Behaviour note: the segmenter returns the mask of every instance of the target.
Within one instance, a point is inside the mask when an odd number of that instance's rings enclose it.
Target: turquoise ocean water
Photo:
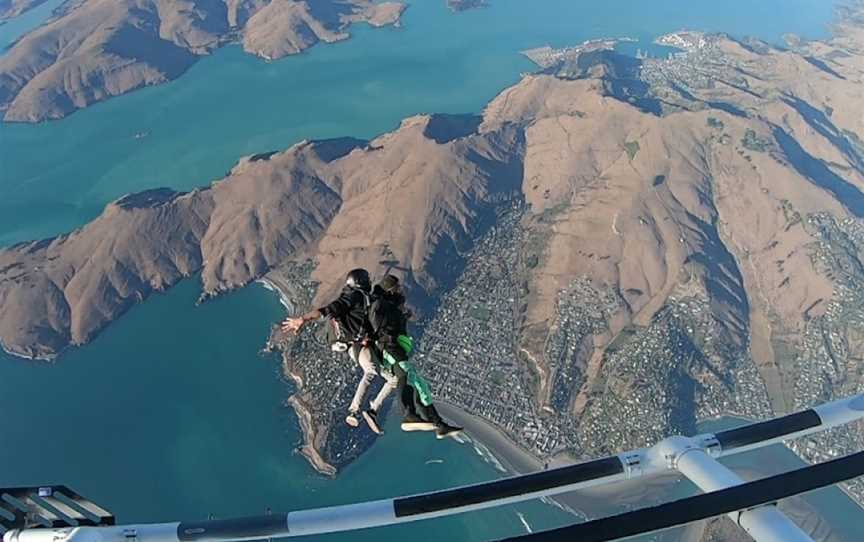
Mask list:
[[[0,125],[0,246],[74,229],[98,214],[107,201],[129,192],[157,186],[187,189],[218,179],[241,155],[284,148],[301,139],[343,136],[369,137],[394,128],[402,117],[423,112],[478,112],[489,99],[533,67],[517,51],[545,44],[562,46],[601,36],[632,36],[642,39],[684,27],[755,35],[776,42],[786,30],[812,37],[824,36],[832,15],[830,2],[815,0],[775,0],[690,3],[683,0],[588,2],[569,0],[493,0],[492,8],[453,15],[437,0],[411,3],[402,28],[355,27],[353,40],[314,48],[304,54],[269,63],[229,46],[200,62],[179,80],[98,104],[64,120],[36,125]],[[292,388],[280,378],[276,358],[257,354],[272,324],[284,313],[275,296],[257,285],[196,307],[197,281],[190,280],[134,309],[88,346],[71,351],[53,366],[0,357],[0,484],[67,483],[110,508],[124,521],[148,521],[255,513],[341,503],[441,488],[501,476],[469,446],[402,434],[394,426],[373,449],[334,480],[318,477],[293,450],[301,439],[295,416],[282,404]],[[535,528],[547,528],[567,522],[567,515],[540,502],[462,517],[388,529],[385,538],[411,536],[418,540],[485,539],[525,532],[517,511]],[[0,26],[0,48],[49,14],[56,0],[25,18]],[[350,540],[381,539],[371,530]]]
[[[63,4],[65,0],[47,0],[46,2],[28,11],[23,14],[0,25],[0,51],[4,50],[20,37],[32,29],[38,26],[44,21],[50,17],[54,9]]]

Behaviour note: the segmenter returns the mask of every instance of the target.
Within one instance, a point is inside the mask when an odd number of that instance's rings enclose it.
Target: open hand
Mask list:
[[[281,326],[281,330],[286,333],[298,333],[305,323],[304,318],[288,318],[282,322]]]

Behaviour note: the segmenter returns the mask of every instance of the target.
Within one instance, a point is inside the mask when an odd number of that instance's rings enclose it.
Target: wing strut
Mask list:
[[[736,486],[659,505],[556,529],[505,539],[499,542],[559,542],[568,541],[591,542],[604,542],[639,535],[762,506],[773,505],[779,500],[849,480],[864,475],[864,451],[852,455]]]
[[[608,540],[666,528],[724,514],[733,514],[737,522],[759,542],[796,542],[810,539],[775,507],[751,510],[790,496],[864,475],[864,452],[746,484],[715,459],[816,433],[864,418],[864,393],[783,417],[722,432],[691,437],[671,436],[653,446],[570,466],[424,494],[254,517],[203,521],[92,527],[61,505],[38,497],[32,500],[45,513],[36,518],[27,504],[14,502],[21,514],[8,510],[0,512],[8,521],[2,542],[152,542],[231,542],[343,532],[453,515],[565,493],[624,480],[633,480],[678,471],[707,493],[684,500],[514,540]],[[60,529],[54,519],[78,522],[78,527]],[[29,519],[22,523],[25,508]]]

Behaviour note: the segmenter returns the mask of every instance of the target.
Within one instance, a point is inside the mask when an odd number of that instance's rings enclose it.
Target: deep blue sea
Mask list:
[[[0,125],[0,245],[53,235],[78,227],[98,214],[108,201],[130,192],[162,185],[186,190],[219,179],[241,155],[284,148],[302,139],[343,136],[370,137],[396,127],[403,117],[422,112],[475,112],[532,66],[518,51],[542,45],[564,46],[603,36],[632,36],[647,44],[653,36],[684,27],[751,35],[777,42],[785,31],[815,38],[825,36],[832,17],[832,3],[824,0],[734,0],[723,2],[614,0],[599,2],[568,0],[491,0],[491,8],[457,14],[446,11],[443,0],[412,1],[401,28],[354,27],[351,41],[317,46],[301,55],[266,63],[231,45],[202,60],[177,81],[107,101],[59,121],[33,125]],[[0,355],[0,485],[66,483],[101,503],[127,522],[261,513],[266,507],[281,511],[431,490],[502,476],[469,445],[403,434],[394,426],[368,453],[334,480],[317,476],[294,450],[301,440],[296,418],[282,403],[293,389],[279,375],[278,359],[256,353],[284,311],[273,294],[256,285],[197,307],[198,284],[194,278],[130,311],[91,344],[66,354],[55,364],[33,363]],[[537,502],[461,517],[322,540],[374,540],[410,537],[415,541],[482,540],[525,532],[524,520],[535,529],[558,526],[571,519],[556,508]],[[0,27],[0,48],[40,22],[61,2],[52,0],[35,11]]]

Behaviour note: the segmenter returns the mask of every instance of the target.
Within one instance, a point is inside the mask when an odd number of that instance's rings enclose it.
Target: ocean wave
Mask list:
[[[266,289],[277,294],[279,298],[281,305],[290,313],[294,312],[295,307],[288,298],[284,295],[282,291],[273,284],[266,279],[263,278],[256,281],[260,284]]]

